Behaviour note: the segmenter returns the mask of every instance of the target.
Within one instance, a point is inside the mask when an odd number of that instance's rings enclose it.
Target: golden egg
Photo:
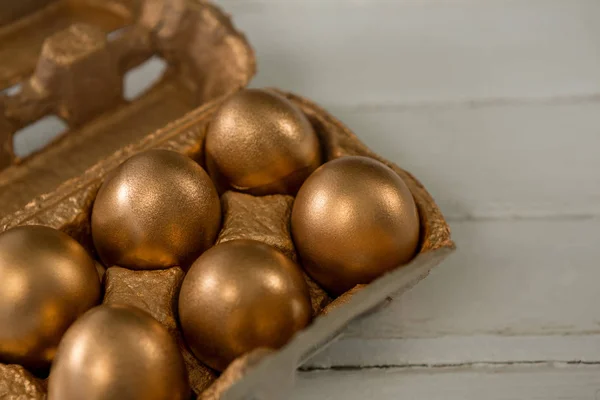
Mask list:
[[[24,226],[14,228],[0,234],[0,362],[20,364],[34,370],[47,367],[53,359],[60,340],[67,328],[81,315],[99,302],[101,289],[94,261],[79,243],[63,232],[45,226]]]
[[[160,269],[172,266],[184,266],[190,263],[215,242],[220,224],[220,201],[215,188],[206,172],[193,160],[176,152],[165,150],[151,150],[136,155],[127,160],[105,180],[97,195],[92,211],[92,235],[95,246],[104,264],[108,266],[116,265],[133,269]]]
[[[212,178],[222,186],[228,186],[236,190],[258,195],[273,194],[295,194],[302,183],[321,162],[321,154],[319,141],[308,119],[295,105],[282,96],[271,91],[256,89],[246,89],[235,94],[226,101],[215,114],[208,128],[206,139],[206,156],[207,168]]]
[[[69,328],[59,346],[56,358],[52,365],[48,382],[48,400],[114,400],[185,400],[189,399],[190,391],[184,362],[178,347],[166,328],[145,311],[129,305],[101,305],[89,311]]]
[[[213,247],[196,260],[183,281],[179,299],[179,315],[185,339],[198,359],[214,369],[223,370],[237,357],[259,347],[278,348],[285,344],[297,331],[305,327],[311,320],[311,303],[307,287],[300,269],[293,261],[272,247],[260,242],[251,240],[233,240]]]
[[[292,210],[291,225],[294,242],[305,269],[322,287],[335,294],[340,294],[359,284],[368,283],[387,271],[407,262],[414,256],[419,242],[419,217],[412,194],[402,179],[392,170],[380,162],[370,158],[353,156],[341,158],[325,163],[308,178],[297,194]]]

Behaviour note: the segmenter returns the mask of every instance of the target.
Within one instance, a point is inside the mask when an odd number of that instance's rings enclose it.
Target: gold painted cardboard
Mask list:
[[[204,103],[231,93],[246,85],[255,72],[254,54],[244,36],[234,28],[228,16],[216,7],[201,0],[9,0],[0,9],[0,216],[16,211],[35,197],[54,190],[62,183],[79,175],[99,161],[125,146],[135,142]],[[49,115],[60,117],[68,126],[68,130],[44,149],[21,159],[14,154],[13,144],[15,135],[23,128]],[[168,66],[161,78],[148,90],[129,102],[123,96],[123,82],[125,74],[154,56],[164,59]],[[4,89],[16,84],[21,85],[15,94],[1,93]]]

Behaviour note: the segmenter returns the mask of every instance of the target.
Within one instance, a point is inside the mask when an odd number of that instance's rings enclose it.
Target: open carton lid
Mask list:
[[[135,142],[206,102],[225,96],[246,86],[255,72],[254,53],[244,36],[234,28],[228,16],[212,4],[193,0],[28,0],[0,9],[0,146],[0,217],[17,210],[36,197],[53,190],[65,181],[79,175],[99,161],[127,145]],[[46,138],[49,144],[35,153],[23,156],[14,145],[31,125],[49,118],[55,123],[46,124],[42,129],[56,126],[66,130],[56,139]],[[128,77],[143,68],[165,69],[156,82],[134,98],[126,86]]]

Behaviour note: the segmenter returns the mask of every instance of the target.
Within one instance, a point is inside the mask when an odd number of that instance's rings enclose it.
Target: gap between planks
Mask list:
[[[290,397],[295,400],[316,398],[326,400],[342,399],[347,400],[361,399],[396,400],[400,399],[437,400],[542,400],[600,400],[600,365],[544,363],[542,364],[469,365],[441,368],[395,368],[348,370],[319,370],[299,372],[296,381],[296,385]]]
[[[540,367],[557,368],[568,368],[573,366],[582,367],[593,367],[600,366],[600,361],[587,362],[581,361],[566,362],[560,361],[533,360],[529,361],[499,362],[466,362],[450,364],[409,364],[387,365],[351,365],[326,367],[312,366],[301,366],[297,371],[304,372],[327,371],[350,371],[373,370],[391,370],[400,371],[404,370],[419,371],[441,371],[448,370],[455,371],[466,370],[471,371],[475,369],[492,369],[496,370],[502,368]]]
[[[488,98],[460,99],[437,101],[412,102],[408,101],[404,102],[378,102],[349,104],[335,103],[321,105],[326,109],[334,109],[343,112],[368,113],[399,113],[415,111],[436,111],[457,109],[462,110],[467,109],[492,108],[522,106],[548,106],[575,105],[600,102],[600,93],[569,95],[549,97],[508,97]]]
[[[496,336],[474,335],[462,337],[416,338],[396,339],[343,338],[331,345],[302,366],[302,370],[376,368],[444,368],[464,366],[485,365],[496,366],[521,364],[586,365],[600,365],[600,335],[587,335],[504,337]]]

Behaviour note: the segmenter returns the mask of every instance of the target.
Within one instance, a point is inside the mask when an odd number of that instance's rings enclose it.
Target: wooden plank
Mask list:
[[[418,104],[434,102],[585,96],[600,93],[600,5],[597,0],[555,0],[423,1],[254,1],[220,0],[220,4],[233,15],[236,25],[246,33],[257,52],[259,72],[254,82],[256,86],[275,86],[299,92],[327,105]]]
[[[589,216],[600,215],[600,159],[597,151],[600,147],[600,101],[579,102],[500,104],[477,107],[465,105],[452,106],[380,109],[353,109],[334,107],[329,110],[346,124],[376,152],[414,173],[431,192],[445,214],[449,219]]]
[[[600,400],[600,365],[578,366],[558,364],[554,365],[473,366],[433,369],[421,369],[417,368],[401,369],[396,368],[342,371],[316,371],[300,373],[291,399],[367,399],[390,400],[408,399],[451,400]]]
[[[456,253],[434,270],[430,276],[379,313],[355,323],[346,334],[350,337],[371,338],[415,338],[449,336],[493,335],[506,336],[600,334],[600,316],[598,282],[600,278],[598,236],[600,229],[600,218],[581,220],[464,221],[452,223],[453,235],[458,247]]]

